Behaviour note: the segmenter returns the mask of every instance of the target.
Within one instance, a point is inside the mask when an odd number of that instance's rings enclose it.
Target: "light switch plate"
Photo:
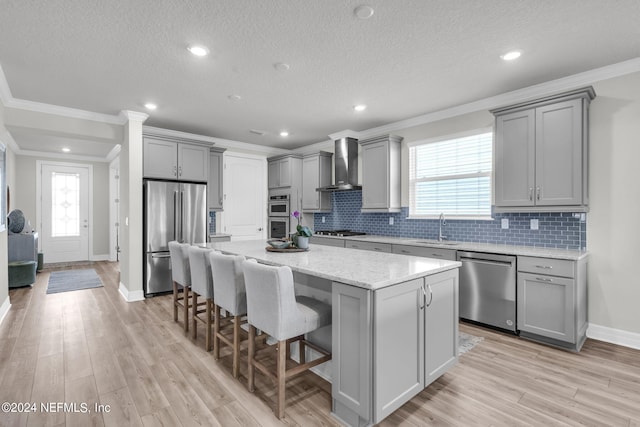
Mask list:
[[[324,216],[322,216],[322,223],[325,223],[326,221],[326,217]]]
[[[389,225],[394,225],[394,217],[389,217]]]
[[[509,220],[508,218],[505,218],[501,219],[501,228],[504,229],[508,229],[509,227]]]
[[[537,219],[531,219],[530,222],[530,229],[533,230],[538,230],[539,228],[539,220]]]

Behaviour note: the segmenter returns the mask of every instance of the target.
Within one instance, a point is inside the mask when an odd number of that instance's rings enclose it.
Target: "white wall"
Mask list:
[[[8,230],[0,231],[0,322],[9,308],[10,301],[8,291],[8,251],[7,240]],[[14,188],[15,177],[14,156],[5,138],[6,130],[4,124],[4,106],[0,102],[0,141],[6,148],[6,183],[9,188]],[[5,189],[0,189],[1,192]]]
[[[37,160],[47,160],[57,162],[89,164],[93,165],[93,186],[91,190],[93,194],[93,218],[91,219],[93,227],[93,246],[90,255],[102,259],[107,259],[109,251],[109,164],[104,162],[88,162],[69,160],[64,160],[57,158],[38,157],[19,155],[15,157],[16,169],[16,184],[11,189],[12,209],[18,209],[22,210],[26,218],[31,221],[32,227],[37,230],[41,227],[36,223],[36,182],[37,178],[36,167]],[[46,263],[46,253],[44,257]]]
[[[589,263],[589,323],[640,334],[640,280],[634,269],[635,262],[640,258],[640,247],[638,243],[640,215],[639,165],[640,159],[640,72],[593,84],[597,97],[592,103],[590,118],[590,211],[587,216],[587,244],[591,257]]]

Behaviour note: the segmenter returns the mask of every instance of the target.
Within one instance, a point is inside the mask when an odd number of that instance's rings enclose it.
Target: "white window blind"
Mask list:
[[[413,145],[410,149],[409,181],[410,185],[410,216],[438,216],[441,212],[448,216],[471,217],[490,217],[491,211],[492,136],[492,132],[481,131],[473,135]]]

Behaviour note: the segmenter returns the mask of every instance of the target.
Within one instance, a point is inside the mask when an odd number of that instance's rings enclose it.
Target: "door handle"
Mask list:
[[[259,226],[258,231],[262,231],[263,229],[264,228],[260,227]]]
[[[536,189],[536,197],[538,201],[540,200],[541,196],[541,188],[538,186]]]
[[[429,292],[430,296],[429,301],[426,305],[428,308],[431,304],[433,299],[433,294],[432,289],[430,285],[428,285]]]
[[[422,293],[422,297],[420,299],[420,303],[419,307],[420,309],[424,309],[426,301],[426,293],[423,285],[422,287],[421,285],[420,289]]]
[[[179,166],[178,170],[179,172],[178,171],[179,176],[182,176],[182,166]]]
[[[177,232],[178,230],[178,206],[177,208],[178,201],[177,199],[178,191],[174,191],[174,213],[173,211],[174,217],[174,233],[173,240],[176,241],[178,240]]]
[[[529,200],[532,201],[533,201],[533,187],[530,187],[529,190]]]

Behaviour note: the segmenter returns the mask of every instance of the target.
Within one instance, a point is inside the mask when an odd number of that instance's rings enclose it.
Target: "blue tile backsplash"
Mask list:
[[[442,233],[448,240],[485,243],[519,245],[567,249],[586,249],[586,223],[584,214],[562,213],[494,213],[493,220],[456,220],[448,219]],[[437,239],[439,224],[438,219],[408,219],[409,209],[403,206],[401,213],[361,213],[362,199],[362,191],[332,192],[332,212],[314,214],[313,223],[314,230],[323,230],[346,229],[378,235],[427,239]],[[530,230],[530,219],[539,219],[539,230]],[[509,229],[501,229],[501,221],[504,217],[509,220]],[[389,225],[389,217],[394,217],[394,225]],[[326,223],[321,223],[324,216]]]

